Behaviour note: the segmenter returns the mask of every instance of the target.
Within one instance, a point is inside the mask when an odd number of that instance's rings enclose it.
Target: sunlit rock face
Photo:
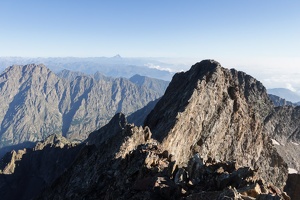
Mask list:
[[[211,60],[205,60],[192,66],[189,71],[176,74],[172,80],[164,95],[153,110],[146,119],[145,124],[151,129],[154,138],[162,143],[162,147],[174,155],[176,162],[183,167],[195,153],[199,153],[204,160],[211,159],[226,161],[235,160],[239,166],[248,166],[258,170],[261,177],[279,186],[283,186],[287,176],[287,168],[285,163],[273,147],[268,136],[264,132],[264,121],[269,114],[273,110],[273,106],[269,99],[265,88],[261,83],[245,73],[223,68],[218,62]]]

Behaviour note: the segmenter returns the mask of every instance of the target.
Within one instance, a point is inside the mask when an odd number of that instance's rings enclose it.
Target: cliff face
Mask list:
[[[273,107],[267,95],[266,90],[261,83],[245,73],[222,68],[219,63],[211,60],[206,60],[194,65],[188,72],[176,74],[171,82],[164,95],[155,107],[145,120],[145,125],[149,127],[153,133],[153,137],[161,142],[163,148],[175,156],[175,160],[179,165],[184,166],[192,156],[198,153],[206,160],[210,158],[217,160],[227,161],[234,160],[241,166],[247,166],[258,169],[260,176],[278,186],[283,186],[287,176],[287,169],[286,165],[282,159],[273,148],[267,135],[263,132],[264,120],[273,109]]]
[[[122,112],[126,114],[130,114],[146,105],[147,103],[160,97],[159,93],[143,86],[137,85],[124,78],[107,78],[96,73],[94,77],[85,75],[81,73],[73,73],[68,71],[64,71],[58,76],[43,65],[36,65],[32,64],[23,66],[14,66],[10,67],[0,75],[0,148],[6,146],[19,144],[28,141],[37,141],[42,140],[51,134],[60,134],[72,140],[83,140],[87,138],[88,134],[106,124],[115,113]]]
[[[266,122],[265,130],[271,137],[275,147],[280,155],[281,155],[287,164],[290,169],[290,173],[295,173],[300,172],[300,157],[299,153],[300,149],[300,127],[299,123],[300,117],[300,107],[288,106],[282,107],[276,107],[275,109],[267,119]]]

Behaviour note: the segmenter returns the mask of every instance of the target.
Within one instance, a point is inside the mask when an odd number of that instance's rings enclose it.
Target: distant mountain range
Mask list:
[[[105,76],[118,77],[122,77],[129,78],[136,74],[149,77],[154,78],[170,81],[175,72],[169,69],[180,69],[184,68],[184,66],[165,63],[149,58],[124,58],[119,55],[112,57],[90,57],[86,58],[72,57],[57,57],[41,58],[7,57],[0,57],[0,71],[2,71],[6,68],[10,66],[15,64],[20,65],[24,65],[34,63],[38,64],[41,63],[45,65],[54,72],[58,72],[64,69],[74,71],[78,71],[82,72],[86,74],[93,74],[99,72]]]
[[[300,94],[297,93],[285,88],[272,88],[267,90],[268,94],[270,94],[275,95],[284,99],[293,103],[296,103],[300,102]]]
[[[148,104],[150,102],[162,96],[169,82],[137,75],[130,78],[117,78],[107,77],[98,72],[91,75],[87,75],[81,72],[75,72],[64,70],[56,74],[54,73],[44,65],[28,64],[30,65],[15,65],[8,68],[0,75],[0,148],[12,145],[21,145],[21,143],[32,142],[44,139],[51,134],[58,134],[72,140],[84,140],[90,132],[95,130],[106,124],[115,113],[122,112],[128,115]]]

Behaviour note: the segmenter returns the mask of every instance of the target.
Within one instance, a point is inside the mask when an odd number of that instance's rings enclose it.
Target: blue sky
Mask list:
[[[212,58],[217,60],[227,67],[235,67],[258,76],[261,69],[273,72],[275,68],[289,69],[293,75],[300,73],[300,1],[258,0],[241,0],[213,1],[195,0],[177,1],[165,0],[161,1],[155,0],[148,1],[136,0],[106,0],[53,0],[49,1],[39,0],[2,0],[0,4],[0,56],[51,57],[77,56],[81,57],[100,56],[112,56],[119,54],[125,57],[158,57],[181,58],[192,63],[207,58]]]

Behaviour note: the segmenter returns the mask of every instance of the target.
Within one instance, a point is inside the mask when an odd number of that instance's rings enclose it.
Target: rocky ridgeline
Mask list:
[[[80,153],[73,165],[65,174],[55,181],[53,185],[45,190],[38,199],[223,199],[227,198],[238,199],[289,199],[289,197],[278,188],[260,178],[256,170],[250,168],[237,165],[235,161],[216,161],[209,158],[205,163],[199,153],[190,158],[186,166],[182,167],[176,164],[175,156],[162,149],[162,147],[159,142],[151,138],[151,133],[148,127],[143,128],[134,126],[126,123],[125,116],[121,115],[116,115],[108,125],[93,133],[87,141],[90,145],[86,146]]]
[[[34,148],[29,148],[8,153],[0,160],[0,193],[1,199],[10,200],[26,200],[31,199],[41,193],[42,190],[50,185],[69,168],[82,146],[76,143],[68,141],[67,139],[59,135],[51,135],[42,142],[38,142]]]
[[[285,192],[282,192],[288,176],[288,168],[286,163],[276,150],[269,135],[273,128],[269,124],[272,119],[271,115],[278,112],[274,108],[262,84],[247,74],[233,70],[224,69],[220,64],[212,60],[206,60],[196,64],[187,72],[176,74],[165,93],[145,120],[144,127],[138,127],[128,123],[124,114],[116,114],[107,125],[89,135],[70,167],[60,176],[46,186],[36,199],[163,199],[231,199],[252,200],[256,199],[265,200],[290,199]],[[297,182],[297,178],[292,178],[286,189],[292,197],[296,197],[292,186]],[[66,148],[59,141],[50,140],[54,149]],[[14,173],[9,175],[14,178],[19,167],[15,167]],[[45,144],[39,152],[48,152]],[[28,153],[28,149],[19,162],[23,163],[24,158]],[[41,166],[34,163],[26,165]],[[51,167],[52,159],[47,166]]]
[[[296,102],[295,104],[289,101],[287,101],[284,99],[275,95],[269,94],[268,93],[269,98],[270,98],[274,105],[274,106],[278,107],[279,106],[297,106]]]
[[[211,158],[224,161],[235,160],[238,165],[243,166],[247,166],[257,170],[262,178],[280,187],[284,186],[287,176],[287,168],[286,164],[278,154],[271,144],[268,135],[263,131],[264,125],[264,120],[273,109],[273,106],[267,95],[266,90],[261,83],[245,73],[226,69],[220,66],[220,64],[211,60],[206,60],[194,65],[189,71],[180,73],[175,75],[166,92],[153,110],[148,116],[144,124],[150,128],[153,133],[153,137],[160,141],[164,149],[168,150],[174,156],[178,164],[184,166],[194,154],[200,153],[204,160]]]
[[[136,84],[125,78],[109,78],[97,73],[91,76],[65,70],[56,75],[43,65],[38,65],[33,64],[22,66],[13,66],[6,69],[0,76],[0,148],[11,145],[15,145],[30,141],[39,141],[44,139],[51,134],[60,134],[72,140],[83,140],[87,138],[88,134],[104,125],[118,112],[129,114],[141,108],[151,101],[159,98],[162,94],[152,89],[150,84],[144,85],[145,81],[140,83],[141,85]],[[165,87],[166,82],[158,82],[156,87],[161,84]],[[152,86],[156,80],[152,80]],[[148,82],[152,79],[148,78]]]

